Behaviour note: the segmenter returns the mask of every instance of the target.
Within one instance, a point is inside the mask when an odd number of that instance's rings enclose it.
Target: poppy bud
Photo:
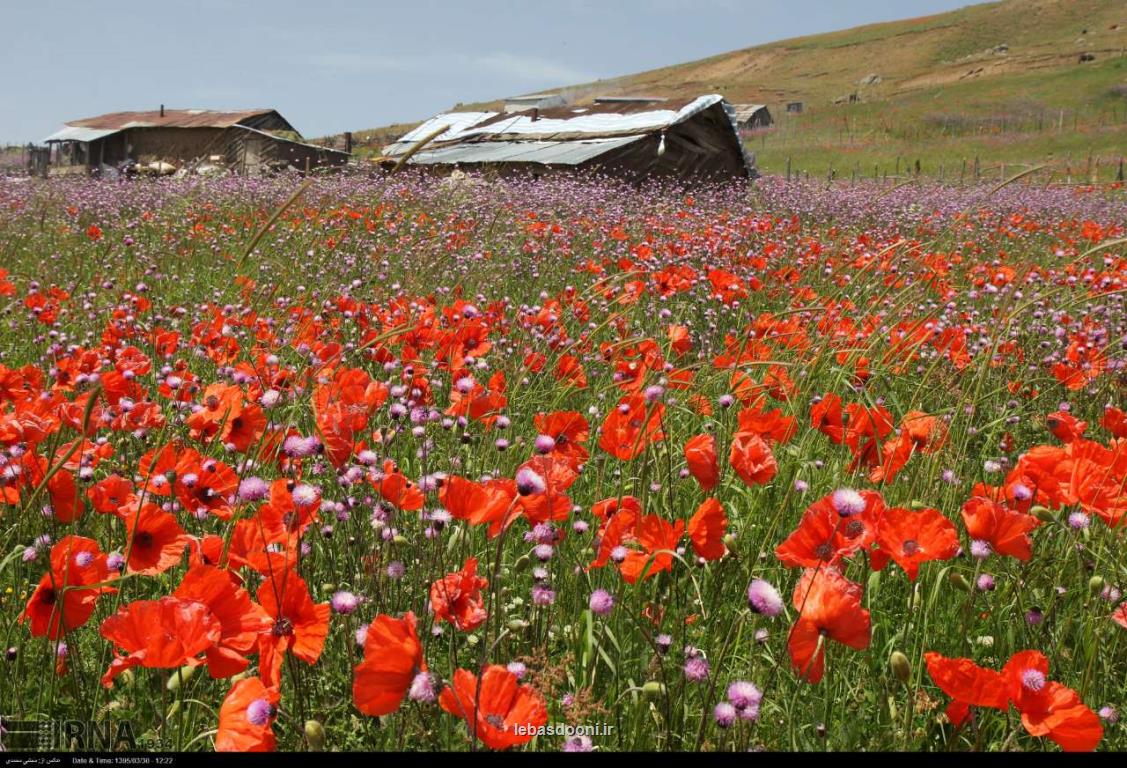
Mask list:
[[[165,688],[170,692],[175,692],[179,690],[182,681],[187,682],[196,670],[196,666],[184,666],[177,671],[170,675]]]
[[[525,554],[516,560],[513,566],[513,570],[517,573],[522,573],[529,567],[530,561],[529,555]]]
[[[528,627],[529,623],[521,619],[513,619],[507,623],[507,626],[511,631],[518,632]]]
[[[665,685],[659,681],[647,681],[642,687],[642,691],[645,698],[649,701],[656,701],[665,695]]]
[[[408,540],[401,534],[397,534],[392,538],[392,543],[398,546],[403,546],[408,544]]]
[[[1089,589],[1092,594],[1099,594],[1103,589],[1105,585],[1104,577],[1097,575],[1090,577],[1089,584]]]
[[[326,583],[322,585],[322,591],[330,593],[336,591],[337,589],[336,585],[332,583]]]
[[[304,725],[304,735],[310,750],[317,752],[322,751],[324,744],[325,733],[323,725],[319,721],[313,720],[307,720]]]
[[[972,588],[970,584],[962,574],[955,572],[950,572],[949,579],[950,583],[955,587],[966,592],[970,592]]]
[[[734,548],[737,541],[736,535],[730,532],[725,534],[722,540],[724,544],[729,551],[734,551]]]
[[[889,659],[890,667],[895,677],[903,683],[907,683],[910,677],[911,671],[911,667],[908,657],[902,652],[897,650],[892,652]]]
[[[1043,522],[1050,523],[1055,522],[1056,519],[1052,511],[1045,507],[1040,505],[1036,505],[1031,508],[1030,511],[1033,515]]]
[[[910,503],[910,509],[918,511],[927,508],[927,506],[924,502],[917,500],[912,500]]]

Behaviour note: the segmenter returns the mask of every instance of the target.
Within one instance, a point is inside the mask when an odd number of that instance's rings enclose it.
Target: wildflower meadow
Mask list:
[[[1116,186],[790,184],[779,179],[693,188],[576,177],[446,181],[409,172],[390,176],[0,181],[0,744],[12,720],[128,722],[134,739],[114,747],[179,751],[748,751],[1078,751],[1127,749],[1127,390],[1127,196]]]

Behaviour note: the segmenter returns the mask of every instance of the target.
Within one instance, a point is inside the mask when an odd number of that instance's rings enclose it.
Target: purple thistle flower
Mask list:
[[[341,590],[333,594],[330,601],[333,609],[337,614],[346,615],[353,613],[360,604],[360,598],[356,595],[350,592]]]
[[[751,609],[758,614],[773,618],[782,612],[784,605],[783,601],[777,590],[764,579],[752,579],[747,591],[747,598]]]
[[[714,719],[717,725],[722,728],[728,728],[736,723],[738,715],[736,708],[728,702],[722,701],[715,705],[713,712]]]
[[[602,589],[597,589],[590,595],[589,604],[590,609],[595,615],[606,616],[611,612],[614,606],[614,598],[610,593]]]
[[[253,700],[248,706],[246,712],[247,720],[254,725],[261,727],[268,724],[275,714],[275,708],[265,699],[262,698]]]
[[[691,682],[702,682],[708,679],[710,671],[710,666],[708,661],[702,656],[693,656],[685,662],[683,670],[686,679]]]

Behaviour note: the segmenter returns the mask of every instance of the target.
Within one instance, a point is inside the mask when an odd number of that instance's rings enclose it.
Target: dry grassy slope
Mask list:
[[[766,140],[760,148],[760,164],[777,165],[785,162],[782,154],[822,158],[840,132],[827,126],[859,118],[865,149],[900,155],[891,135],[883,147],[878,124],[866,126],[876,112],[895,112],[901,121],[921,120],[935,111],[981,115],[997,109],[999,93],[1005,109],[1022,103],[1024,111],[1113,107],[1108,102],[1108,88],[1127,81],[1127,0],[1003,0],[934,15],[779,41],[633,75],[562,88],[579,103],[601,94],[680,96],[719,92],[733,102],[767,103],[779,119],[785,101],[805,101],[808,112],[781,131],[782,141]],[[832,107],[833,101],[856,91],[866,106]],[[500,101],[456,105],[462,109],[499,107]],[[881,76],[879,85],[860,85],[860,81],[872,73]],[[1044,140],[1033,143],[1026,154],[1045,153]],[[1077,63],[1081,52],[1094,55],[1094,63]],[[1123,132],[1095,148],[1113,147]],[[1023,158],[1020,146],[1009,148]],[[933,138],[919,133],[916,140]],[[867,154],[857,162],[870,162]]]
[[[1127,4],[1119,0],[1007,0],[925,17],[871,25],[826,34],[790,39],[595,84],[595,90],[678,95],[718,90],[732,101],[776,103],[795,100],[822,103],[860,89],[864,98],[894,98],[914,90],[974,78],[990,78],[1037,69],[1075,66],[1080,52],[1088,51],[1103,57],[1127,49]],[[879,74],[883,81],[876,87],[861,87],[857,83],[869,74]],[[1005,56],[992,51],[999,45],[1009,46]]]

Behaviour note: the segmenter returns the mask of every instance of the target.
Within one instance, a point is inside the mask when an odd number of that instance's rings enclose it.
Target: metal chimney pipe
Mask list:
[[[163,118],[165,117],[165,108],[164,104],[160,104],[160,117]]]

